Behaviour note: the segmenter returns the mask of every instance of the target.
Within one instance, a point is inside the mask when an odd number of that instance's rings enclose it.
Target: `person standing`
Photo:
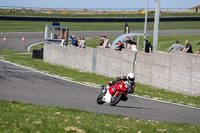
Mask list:
[[[185,41],[186,47],[181,51],[184,53],[193,53],[192,49],[192,45],[190,44],[188,40]]]
[[[130,29],[128,23],[126,21],[124,29],[124,34],[126,34],[130,33]]]
[[[145,45],[145,51],[146,53],[150,53],[151,55],[152,51],[152,46],[150,42],[149,43],[147,39]]]

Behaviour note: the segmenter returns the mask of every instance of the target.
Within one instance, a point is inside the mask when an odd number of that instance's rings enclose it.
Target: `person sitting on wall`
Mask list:
[[[136,45],[131,45],[130,47],[131,51],[137,52],[138,51]]]
[[[122,50],[124,47],[122,43],[120,42],[122,41],[118,41],[117,44],[117,46],[115,50],[122,51]]]
[[[133,37],[131,41],[132,41],[131,44],[132,45],[137,45],[137,44],[134,37]]]
[[[77,36],[73,35],[69,37],[71,38],[71,44],[72,46],[76,46],[77,47],[78,46],[78,42],[76,37]]]
[[[130,45],[132,44],[132,41],[129,36],[127,36],[124,43],[124,48],[130,49]]]
[[[132,38],[131,42],[130,47],[131,50],[137,52],[138,51],[137,48],[137,44],[135,40],[135,38]]]
[[[99,47],[103,47],[104,42],[104,38],[105,37],[101,36],[99,37],[100,41]]]
[[[79,41],[79,46],[77,47],[82,48],[86,48],[86,42],[83,36],[82,38],[80,37],[79,36],[78,43]]]
[[[185,43],[186,46],[185,47],[182,51],[182,53],[191,53],[192,54],[193,53],[192,49],[192,45],[190,44],[188,40],[186,40]]]
[[[184,48],[184,46],[178,43],[180,42],[177,40],[176,41],[168,50],[167,52],[168,54],[171,50],[176,51],[182,51]]]
[[[111,45],[108,38],[105,36],[103,36],[104,42],[102,47],[105,48],[110,48],[111,46]]]

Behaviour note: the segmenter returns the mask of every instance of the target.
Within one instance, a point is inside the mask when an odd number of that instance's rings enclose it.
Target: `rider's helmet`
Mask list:
[[[135,79],[135,75],[131,72],[132,73],[128,73],[127,78],[129,83],[133,83]]]

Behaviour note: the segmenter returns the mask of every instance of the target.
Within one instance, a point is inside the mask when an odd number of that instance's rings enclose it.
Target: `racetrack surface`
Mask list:
[[[31,44],[44,41],[44,32],[20,32],[14,33],[0,33],[0,48],[12,49],[16,50],[27,51],[28,46]],[[116,36],[116,37],[124,33],[122,32],[124,31],[70,31],[69,34],[71,35],[75,35],[79,37],[98,37],[102,35],[111,36]],[[200,30],[160,30],[159,33],[159,35],[177,35],[175,34],[181,35],[185,35],[183,34],[190,35],[196,34],[198,35],[200,34]],[[154,31],[151,30],[147,31],[147,34],[151,36],[152,34],[153,36],[153,32]],[[131,32],[138,33],[143,33],[143,31],[140,31],[136,30],[138,31],[133,31]],[[7,42],[5,43],[3,42],[3,38],[6,37]],[[22,43],[22,37],[26,38],[24,43]]]
[[[68,108],[78,109],[96,113],[111,114],[117,114],[131,117],[140,119],[173,122],[187,123],[200,125],[200,109],[187,107],[168,103],[161,102],[133,96],[129,96],[128,102],[121,101],[116,107],[112,107],[106,104],[102,105],[98,105],[96,102],[96,98],[100,92],[100,89],[93,87],[88,86],[54,77],[38,72],[18,66],[0,60],[0,99],[11,100],[15,100],[39,105],[56,106],[62,106]]]

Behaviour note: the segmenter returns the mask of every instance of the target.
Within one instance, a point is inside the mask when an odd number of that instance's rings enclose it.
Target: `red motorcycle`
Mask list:
[[[129,83],[126,81],[120,80],[122,81],[117,82],[110,86],[110,82],[109,81],[107,87],[104,87],[104,84],[101,88],[101,92],[97,98],[97,100],[96,100],[98,104],[110,103],[111,106],[114,106],[119,103],[120,100],[126,101],[127,100],[127,96],[128,90],[125,85]]]
[[[97,100],[96,100],[98,104],[110,103],[111,106],[114,106],[119,103],[120,100],[126,101],[128,100],[127,96],[128,92],[131,93],[135,92],[134,91],[135,85],[134,79],[135,81],[135,75],[133,74],[135,65],[136,64],[136,60],[137,52],[136,52],[134,57],[133,66],[132,72],[130,73],[125,77],[123,75],[123,78],[120,77],[116,82],[114,81],[113,80],[111,84],[109,81],[107,87],[104,87],[104,84],[101,88],[101,92],[97,98]],[[128,88],[131,89],[131,90],[126,89]]]

